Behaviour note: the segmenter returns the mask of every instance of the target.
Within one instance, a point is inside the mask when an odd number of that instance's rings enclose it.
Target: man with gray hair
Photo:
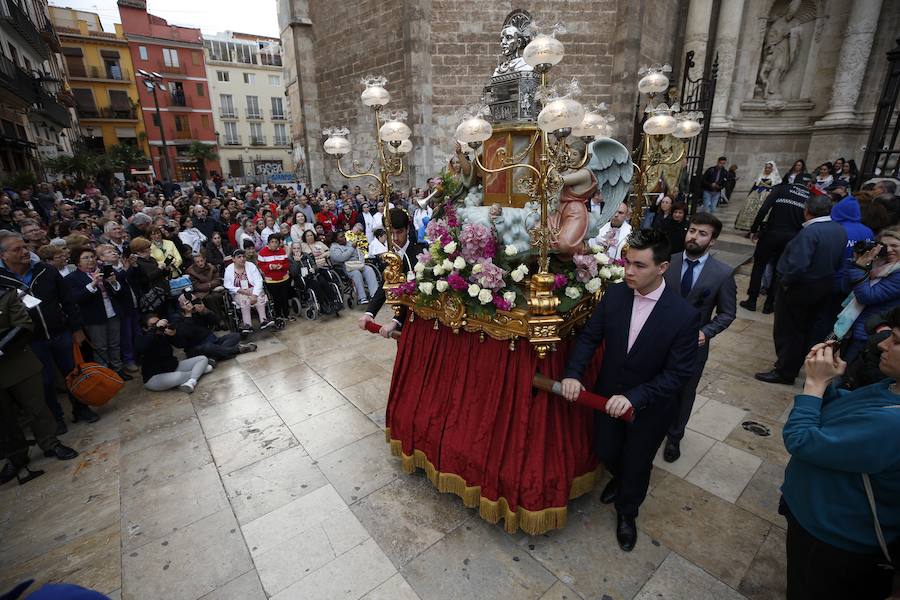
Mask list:
[[[786,245],[776,267],[781,284],[776,293],[773,335],[777,358],[773,371],[755,374],[756,379],[769,383],[793,384],[810,347],[821,340],[811,339],[816,324],[830,305],[828,301],[833,291],[835,273],[842,268],[848,236],[841,225],[831,220],[831,199],[825,195],[813,195],[805,202],[805,220],[801,230]]]
[[[146,236],[153,220],[151,216],[143,212],[134,214],[127,229],[127,233],[131,239],[138,237]]]

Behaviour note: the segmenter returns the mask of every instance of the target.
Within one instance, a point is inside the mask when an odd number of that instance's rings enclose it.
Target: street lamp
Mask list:
[[[670,106],[663,102],[654,105],[654,100],[657,95],[662,94],[669,88],[669,79],[666,73],[672,72],[669,65],[654,65],[641,69],[638,73],[641,77],[637,85],[639,93],[647,95],[646,117],[642,125],[642,134],[635,165],[638,175],[634,182],[635,208],[632,215],[632,227],[638,228],[643,218],[646,207],[646,192],[650,184],[651,171],[655,174],[660,166],[677,164],[684,156],[684,146],[676,150],[673,146],[651,145],[651,137],[670,135],[681,140],[687,141],[700,133],[702,128],[699,121],[703,113],[695,112],[682,113],[679,105],[675,103]]]
[[[366,87],[360,97],[362,103],[373,110],[375,134],[375,158],[369,168],[364,170],[356,160],[352,161],[352,173],[345,172],[340,159],[351,152],[351,143],[347,138],[349,130],[343,127],[332,127],[324,130],[323,134],[328,136],[323,145],[324,151],[335,158],[339,172],[347,179],[368,178],[373,179],[372,188],[379,191],[384,199],[385,208],[383,225],[387,236],[388,252],[383,255],[387,268],[385,272],[386,283],[395,284],[403,281],[403,273],[400,266],[402,258],[395,253],[393,243],[393,234],[390,217],[390,196],[393,186],[390,179],[401,175],[403,170],[403,158],[412,148],[410,137],[413,131],[403,122],[408,115],[403,111],[385,111],[386,121],[382,122],[382,111],[390,100],[390,94],[385,88],[387,81],[383,76],[368,76],[362,80]]]
[[[158,86],[161,90],[165,90],[163,83],[163,76],[155,72],[150,72],[138,68],[137,73],[148,90],[151,91],[160,132],[161,144],[161,154],[163,159],[161,165],[164,171],[163,176],[163,180],[171,180],[172,170],[170,159],[167,148],[167,144],[156,91]]]

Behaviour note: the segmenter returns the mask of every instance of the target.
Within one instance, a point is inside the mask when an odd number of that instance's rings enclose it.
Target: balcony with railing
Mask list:
[[[30,45],[42,58],[47,59],[50,55],[50,48],[43,37],[43,32],[47,25],[42,17],[40,23],[35,23],[23,7],[14,0],[1,0],[0,5],[0,23],[8,26]]]
[[[288,116],[283,112],[273,112],[270,118],[274,121],[286,121],[288,120]]]
[[[224,140],[224,146],[242,146],[242,135],[236,135],[234,136],[226,136]]]
[[[59,101],[56,96],[50,94],[41,87],[37,85],[36,92],[36,101],[35,105],[37,113],[58,124],[61,128],[71,127],[71,120],[68,108]]]
[[[104,68],[93,66],[86,67],[82,69],[69,65],[69,77],[72,79],[86,79],[95,80],[118,81],[125,83],[132,81],[132,74],[127,70],[120,67]]]
[[[223,106],[219,108],[220,118],[234,120],[238,119],[238,115],[237,110],[233,107],[225,107]]]
[[[158,61],[156,70],[160,73],[165,74],[170,74],[185,75],[187,70],[185,65],[181,64],[177,65],[166,64],[165,61]]]
[[[182,92],[178,93],[177,92],[169,95],[168,108],[178,109],[182,108],[187,109],[191,108],[192,104],[189,98]]]
[[[284,138],[275,136],[273,143],[274,146],[283,147],[287,147],[291,145],[290,139],[285,137]]]
[[[173,139],[178,140],[187,140],[196,139],[196,137],[190,129],[186,129],[180,130],[175,130],[172,135]]]
[[[266,135],[261,135],[259,136],[251,136],[250,141],[251,146],[266,146]]]
[[[77,112],[80,119],[85,120],[108,119],[112,120],[137,121],[137,114],[135,109],[133,108],[127,110],[123,109],[115,109],[111,107],[90,108],[82,107],[78,107]]]
[[[249,108],[245,109],[245,119],[252,120],[263,120],[265,115],[263,110],[259,108]]]
[[[33,79],[29,76],[9,58],[0,53],[0,87],[6,92],[5,96],[8,96],[7,101],[12,104],[26,106],[32,104],[36,98],[36,89]]]

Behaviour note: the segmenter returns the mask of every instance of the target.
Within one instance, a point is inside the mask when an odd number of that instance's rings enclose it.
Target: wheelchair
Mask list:
[[[338,318],[344,306],[344,297],[340,277],[334,269],[330,267],[317,268],[314,257],[307,255],[303,255],[300,260],[300,270],[292,276],[292,287],[294,291],[294,295],[290,300],[291,305],[297,314],[304,314],[309,321],[316,320],[321,314],[333,314]]]
[[[227,318],[229,330],[236,333],[241,331],[243,323],[240,307],[229,292],[225,291],[222,297],[224,308],[223,312]],[[274,323],[272,329],[278,331],[285,329],[286,323],[284,318],[274,316],[274,303],[269,294],[265,294],[267,298],[266,309],[267,314]],[[251,311],[251,319],[255,317],[258,318],[255,307]]]
[[[350,309],[358,305],[358,296],[355,285],[349,275],[343,267],[332,267],[339,277],[341,281],[341,288],[347,307]],[[379,259],[367,258],[365,264],[372,267],[379,287],[383,286],[383,264]]]

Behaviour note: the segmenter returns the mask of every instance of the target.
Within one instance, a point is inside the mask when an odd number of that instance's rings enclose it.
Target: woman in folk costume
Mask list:
[[[778,184],[781,180],[777,167],[774,161],[769,161],[765,162],[748,195],[745,203],[738,215],[735,222],[735,229],[746,231],[750,230],[757,214],[772,187]]]

